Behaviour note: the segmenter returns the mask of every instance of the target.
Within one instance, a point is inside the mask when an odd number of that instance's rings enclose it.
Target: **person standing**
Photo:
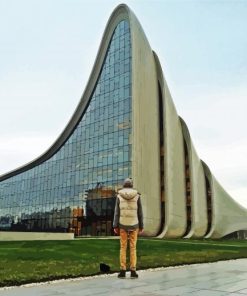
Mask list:
[[[126,255],[128,239],[130,243],[130,264],[131,278],[138,278],[138,274],[136,272],[136,265],[137,261],[136,252],[136,247],[138,234],[143,232],[143,214],[141,201],[140,194],[137,190],[133,189],[133,183],[132,179],[128,178],[124,180],[123,187],[118,193],[116,200],[113,223],[114,233],[120,234],[120,271],[118,275],[119,278],[126,278]]]

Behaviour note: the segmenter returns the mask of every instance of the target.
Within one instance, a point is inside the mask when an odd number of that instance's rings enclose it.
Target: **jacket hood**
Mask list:
[[[130,188],[124,188],[122,189],[117,193],[121,196],[121,197],[127,200],[133,199],[138,193],[137,190]]]

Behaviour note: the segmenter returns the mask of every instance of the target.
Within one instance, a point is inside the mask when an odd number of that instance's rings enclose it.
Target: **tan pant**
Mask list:
[[[128,239],[129,236],[130,248],[130,270],[136,270],[136,260],[137,262],[136,253],[136,246],[139,229],[136,229],[132,231],[127,231],[123,229],[120,229],[120,269],[122,270],[126,270],[126,255]]]

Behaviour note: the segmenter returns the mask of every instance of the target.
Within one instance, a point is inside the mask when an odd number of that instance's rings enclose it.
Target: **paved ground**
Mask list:
[[[240,259],[206,264],[200,264],[171,268],[139,271],[139,279],[117,279],[116,274],[71,280],[61,281],[32,286],[26,286],[4,289],[0,289],[0,295],[7,296],[87,296],[101,295],[106,296],[122,296],[133,295],[137,296],[172,295],[211,296],[229,295],[233,296],[247,295],[247,259]]]

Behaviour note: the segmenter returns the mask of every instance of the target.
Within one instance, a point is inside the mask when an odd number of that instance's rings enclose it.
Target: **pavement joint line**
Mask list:
[[[25,288],[52,284],[68,282],[73,282],[87,280],[98,278],[116,277],[118,273],[117,271],[116,273],[108,274],[97,275],[81,277],[62,279],[54,280],[41,282],[25,284],[21,285],[13,286],[0,287],[0,291],[8,290],[16,288],[21,288],[25,287]],[[208,264],[214,264],[220,262],[229,262],[246,259],[247,258],[238,258],[240,259],[221,260],[213,262],[197,263],[186,264],[173,266],[161,267],[154,268],[142,269],[138,270],[139,273],[148,272],[163,271],[171,269],[178,269],[182,268],[200,266]]]

